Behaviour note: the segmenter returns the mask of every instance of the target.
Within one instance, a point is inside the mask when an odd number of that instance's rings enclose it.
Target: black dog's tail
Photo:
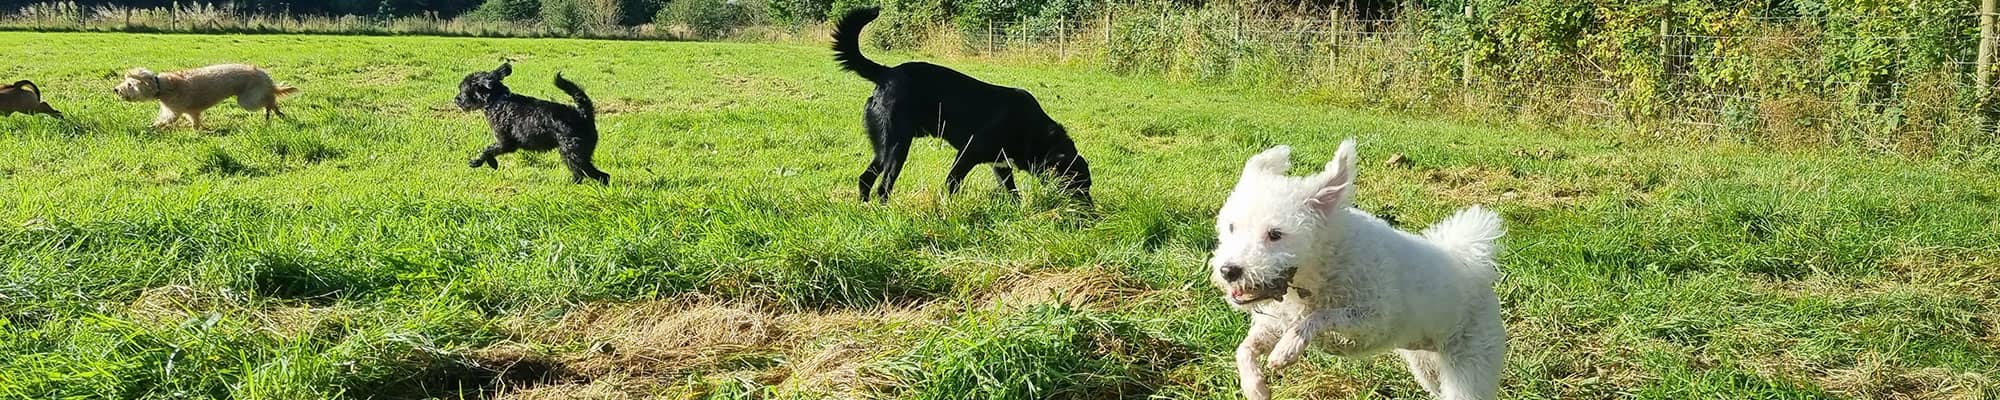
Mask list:
[[[888,67],[866,58],[861,52],[859,44],[859,36],[862,28],[879,16],[880,8],[863,8],[850,11],[836,25],[832,35],[833,39],[832,48],[835,52],[834,59],[845,69],[851,71],[872,82],[880,82]]]
[[[10,85],[17,88],[23,88],[23,90],[28,90],[36,94],[37,98],[43,96],[39,86],[28,80],[22,80]]]
[[[595,113],[594,106],[591,100],[581,87],[570,81],[563,78],[559,72],[555,77],[554,84],[560,89],[572,97],[582,115],[586,118],[594,121],[595,117]]]

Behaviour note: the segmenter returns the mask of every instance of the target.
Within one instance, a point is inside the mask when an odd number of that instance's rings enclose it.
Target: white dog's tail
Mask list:
[[[1455,256],[1467,273],[1483,282],[1491,282],[1497,278],[1497,266],[1493,259],[1499,249],[1495,241],[1505,234],[1500,215],[1477,205],[1463,210],[1423,231],[1424,238]]]

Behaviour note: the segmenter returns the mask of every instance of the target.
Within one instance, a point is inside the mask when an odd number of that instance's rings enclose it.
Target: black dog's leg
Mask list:
[[[890,194],[894,188],[908,155],[909,149],[909,140],[889,144],[888,157],[882,162],[883,173],[881,182],[876,188],[876,196],[880,202],[886,203]]]
[[[872,159],[867,167],[860,175],[858,181],[859,191],[859,195],[861,202],[866,203],[871,200],[870,192],[874,185],[878,176],[882,173],[883,163],[883,157],[879,156]]]
[[[974,160],[973,155],[968,152],[961,152],[957,160],[955,160],[947,176],[947,189],[949,194],[955,194],[959,192],[963,181],[966,176],[979,162]]]
[[[995,164],[992,168],[996,180],[1005,191],[1011,196],[1018,198],[1019,194],[1014,178],[1014,172],[1012,168]]]
[[[567,168],[572,172],[572,183],[578,184],[583,183],[586,179],[596,181],[603,185],[608,185],[608,180],[609,174],[603,172],[594,167],[589,156],[575,153],[565,153],[561,155]]]
[[[498,163],[494,157],[515,151],[514,147],[509,145],[505,142],[496,142],[486,148],[475,158],[469,164],[470,167],[477,168],[483,165],[497,170]]]
[[[891,132],[886,129],[889,121],[884,113],[878,112],[874,104],[875,98],[871,96],[869,106],[864,115],[864,123],[872,152],[872,157],[868,165],[858,178],[859,197],[861,202],[866,203],[871,201],[871,191],[875,186],[878,178],[883,173],[886,163]]]
[[[608,185],[609,174],[603,172],[595,167],[591,160],[595,145],[595,140],[587,138],[566,138],[561,140],[559,147],[559,152],[567,168],[572,174],[572,183],[581,184],[587,179],[597,181],[601,184]]]

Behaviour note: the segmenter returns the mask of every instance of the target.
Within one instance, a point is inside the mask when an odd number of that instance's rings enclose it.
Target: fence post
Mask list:
[[[1474,62],[1472,54],[1469,52],[1461,56],[1461,83],[1463,87],[1470,87],[1472,82],[1473,66]],[[1473,24],[1474,13],[1472,3],[1469,1],[1464,5],[1463,12],[1465,23],[1468,27],[1467,32],[1468,36],[1472,35],[1469,27]],[[1470,37],[1465,39],[1471,39]]]
[[[1659,24],[1659,44],[1660,50],[1659,61],[1663,80],[1668,78],[1664,75],[1670,73],[1671,62],[1674,55],[1671,46],[1671,38],[1670,34],[1672,13],[1671,6],[1668,6],[1663,12]]]
[[[1067,15],[1065,14],[1059,19],[1057,43],[1059,52],[1059,56],[1064,62],[1068,61],[1067,46],[1068,37],[1067,32]]]
[[[1996,8],[1996,4],[2000,2],[1995,0],[1982,0],[1980,11],[1980,44],[1977,54],[1975,77],[1977,85],[1977,95],[1982,108],[1987,108],[1992,90],[1993,82],[1993,72],[1996,44]]]

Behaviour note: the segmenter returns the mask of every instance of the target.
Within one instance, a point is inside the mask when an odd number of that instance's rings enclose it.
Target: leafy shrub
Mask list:
[[[790,25],[797,25],[820,22],[838,14],[832,12],[836,0],[771,0],[767,6],[767,11],[771,19],[775,22]]]
[[[589,32],[589,16],[578,0],[542,0],[540,12],[540,22],[545,28],[562,35],[575,36]]]
[[[1122,73],[1164,72],[1171,68],[1174,53],[1181,43],[1171,18],[1157,13],[1138,13],[1114,21],[1111,27],[1110,41],[1106,50],[1106,64],[1113,72]]]
[[[833,0],[828,7],[824,14],[824,19],[835,19],[852,10],[864,8],[877,7],[881,7],[881,2],[878,0]]]
[[[476,20],[495,21],[511,21],[516,22],[533,20],[540,14],[541,4],[539,0],[488,0],[466,15]]]
[[[743,2],[732,0],[675,0],[666,5],[653,20],[655,24],[678,26],[687,29],[690,34],[698,38],[714,38],[723,36],[742,28],[759,23],[757,8]]]
[[[617,24],[628,26],[642,25],[651,22],[652,18],[665,6],[666,0],[619,0],[621,15]]]
[[[575,0],[580,8],[587,30],[598,32],[604,32],[620,26],[623,18],[623,4],[627,0]]]
[[[908,48],[918,46],[928,38],[931,29],[948,20],[952,14],[952,4],[942,0],[883,0],[884,15],[872,25],[875,32],[871,41],[877,46],[886,49]]]

